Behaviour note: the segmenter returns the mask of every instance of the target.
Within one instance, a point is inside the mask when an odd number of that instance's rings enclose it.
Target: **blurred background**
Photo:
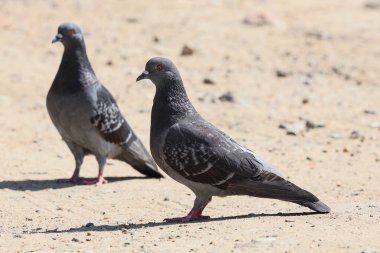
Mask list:
[[[380,0],[326,1],[279,0],[137,1],[39,1],[1,0],[0,5],[0,148],[2,167],[0,177],[0,199],[4,205],[0,209],[0,249],[37,250],[119,250],[169,252],[178,250],[179,245],[186,251],[204,252],[237,251],[294,252],[305,251],[378,252],[380,245],[376,237],[380,232],[380,191],[378,185],[380,175]],[[117,99],[120,109],[147,147],[149,143],[150,111],[155,90],[149,81],[136,84],[135,79],[144,70],[145,64],[152,56],[165,56],[176,63],[192,103],[204,117],[281,170],[294,182],[313,192],[333,208],[333,214],[324,216],[289,217],[290,223],[284,223],[284,217],[260,217],[195,224],[185,227],[157,225],[144,229],[137,225],[158,222],[168,216],[182,215],[191,205],[193,197],[187,189],[168,178],[160,181],[132,180],[119,181],[99,187],[60,185],[54,179],[71,176],[74,164],[70,152],[61,140],[46,111],[45,98],[60,63],[64,46],[50,43],[62,22],[78,23],[84,33],[88,56],[98,78]],[[286,203],[242,197],[215,199],[205,212],[214,217],[255,213],[302,212],[302,208]],[[139,176],[126,165],[110,160],[105,170],[105,177]],[[82,176],[95,177],[97,170],[95,159],[88,157],[81,170]],[[67,233],[33,233],[53,229],[66,231],[73,230]],[[96,224],[92,229],[79,229],[90,221]]]

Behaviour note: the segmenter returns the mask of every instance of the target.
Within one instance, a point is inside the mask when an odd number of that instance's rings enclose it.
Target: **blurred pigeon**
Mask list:
[[[74,156],[76,165],[73,175],[69,181],[76,183],[91,184],[101,184],[107,182],[102,175],[107,158],[114,158],[126,162],[141,173],[149,177],[161,178],[154,160],[130,127],[119,110],[115,100],[109,92],[98,80],[87,57],[83,35],[77,24],[65,23],[58,27],[58,33],[52,41],[54,43],[60,41],[64,46],[64,52],[59,69],[47,96],[47,108],[51,119]],[[86,181],[79,177],[80,167],[86,154],[95,154],[99,167],[99,173],[96,181]]]
[[[307,207],[320,213],[329,213],[331,209],[311,193],[286,180],[282,174],[254,153],[240,145],[224,133],[202,118],[197,112],[189,100],[179,73],[175,65],[168,59],[157,57],[148,61],[144,71],[136,80],[149,79],[156,85],[156,91],[151,118],[151,130],[150,143],[152,155],[159,166],[172,178],[188,187],[195,193],[196,197],[193,207],[187,216],[179,218],[166,219],[166,221],[182,222],[210,218],[202,215],[202,211],[211,200],[212,196],[247,195],[256,197],[277,199],[292,202]]]

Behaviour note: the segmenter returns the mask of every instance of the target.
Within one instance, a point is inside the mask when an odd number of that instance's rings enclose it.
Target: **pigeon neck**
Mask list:
[[[58,72],[57,76],[61,77],[65,80],[59,80],[57,83],[58,85],[63,86],[62,88],[68,91],[75,91],[80,90],[93,85],[97,83],[97,79],[89,61],[86,52],[84,41],[76,42],[64,45],[64,51],[61,63]]]
[[[183,85],[182,80],[171,80],[169,84],[168,82],[163,85],[156,85],[156,94],[154,100],[152,111],[152,122],[163,122],[166,124],[174,124],[181,119],[190,115],[197,114],[196,110],[191,103],[186,93],[185,89]]]

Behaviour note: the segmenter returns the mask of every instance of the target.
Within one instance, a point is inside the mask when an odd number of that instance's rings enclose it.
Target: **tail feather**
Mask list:
[[[269,198],[296,203],[303,206],[307,207],[320,213],[326,213],[330,212],[330,208],[316,197],[316,196],[309,192],[288,181],[281,177],[269,172],[263,172],[259,180],[238,180],[232,183],[228,186],[228,190],[234,194],[242,194],[256,197],[265,198]]]
[[[145,148],[140,140],[136,137],[124,146],[121,154],[115,158],[123,161],[131,165],[135,169],[148,177],[155,178],[163,178],[163,175],[159,171],[157,166],[149,152]]]
[[[312,202],[298,202],[300,203],[294,202],[296,203],[303,206],[307,207],[317,212],[322,213],[328,213],[332,210],[326,204],[319,200],[320,201]]]

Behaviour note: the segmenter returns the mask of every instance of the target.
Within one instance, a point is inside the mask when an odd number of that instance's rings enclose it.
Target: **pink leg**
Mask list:
[[[103,170],[100,170],[98,175],[97,179],[93,180],[83,180],[81,183],[85,185],[99,185],[107,183],[107,181],[103,176]]]
[[[99,171],[98,176],[96,180],[84,180],[82,183],[82,184],[87,185],[99,185],[107,183],[107,181],[103,176],[104,167],[106,162],[106,157],[102,156],[96,156],[97,162],[98,160],[99,167]]]
[[[83,180],[83,178],[78,175],[77,171],[74,171],[74,173],[70,179],[59,179],[58,182],[61,183],[66,183],[81,184]]]
[[[187,222],[201,220],[209,219],[211,217],[209,216],[202,216],[202,213],[207,204],[211,201],[211,196],[197,195],[195,201],[194,200],[194,205],[192,209],[188,214],[187,216],[183,217],[174,218],[170,218],[164,219],[164,221],[169,222]]]
[[[169,222],[186,222],[203,220],[208,219],[211,217],[209,216],[205,216],[201,215],[203,210],[203,208],[201,209],[193,209],[189,212],[187,216],[183,217],[169,218],[164,219],[164,221]]]

